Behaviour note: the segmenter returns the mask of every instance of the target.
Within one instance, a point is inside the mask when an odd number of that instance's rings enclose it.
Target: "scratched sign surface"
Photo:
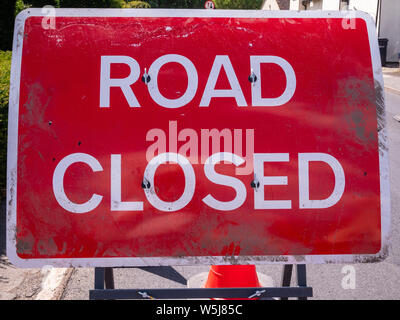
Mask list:
[[[40,10],[30,9],[19,15],[16,20],[11,83],[8,159],[8,257],[18,266],[31,267],[49,264],[60,266],[104,266],[254,263],[365,262],[381,260],[386,256],[390,218],[387,155],[380,61],[374,24],[366,14],[316,13],[245,11],[91,10],[59,10],[54,17],[43,17]]]

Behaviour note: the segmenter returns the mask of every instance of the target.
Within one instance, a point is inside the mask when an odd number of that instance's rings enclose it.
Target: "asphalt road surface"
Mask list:
[[[400,199],[400,123],[393,119],[394,114],[400,114],[400,95],[386,93],[387,121],[389,140],[391,183],[391,207],[392,215],[391,248],[389,256],[384,262],[372,264],[354,264],[352,269],[345,265],[334,264],[326,265],[307,265],[307,275],[308,285],[312,286],[314,291],[314,299],[400,299],[400,240],[399,229],[400,215],[399,211]],[[169,272],[165,272],[163,277],[135,268],[115,269],[114,274],[116,288],[159,288],[186,287],[186,281],[199,273],[209,271],[209,266],[178,266]],[[74,270],[61,299],[89,299],[89,290],[93,288],[94,278],[94,268],[82,268]],[[274,285],[279,287],[283,265],[266,265],[257,267],[257,271],[269,276],[273,279]],[[356,277],[350,279],[353,269]]]

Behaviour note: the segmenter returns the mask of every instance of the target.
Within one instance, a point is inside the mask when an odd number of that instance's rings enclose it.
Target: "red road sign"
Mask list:
[[[141,10],[57,10],[52,27],[45,28],[40,10],[28,9],[17,17],[12,62],[8,157],[8,257],[19,266],[33,267],[44,265],[106,266],[253,263],[366,262],[383,259],[387,253],[390,218],[388,166],[381,68],[374,24],[368,15],[357,12],[353,18],[341,12],[313,12]]]
[[[215,9],[215,5],[213,1],[206,1],[204,5],[205,9]]]

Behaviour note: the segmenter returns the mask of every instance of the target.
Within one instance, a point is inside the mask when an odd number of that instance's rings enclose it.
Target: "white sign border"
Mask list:
[[[182,257],[122,257],[114,258],[22,259],[17,255],[16,240],[17,168],[18,136],[18,121],[21,65],[24,29],[26,19],[33,16],[45,16],[40,8],[28,8],[17,15],[15,23],[11,68],[9,106],[8,139],[7,172],[7,256],[14,265],[25,268],[37,268],[45,266],[62,267],[91,267],[148,266],[207,265],[252,264],[297,264],[320,263],[355,263],[380,262],[388,256],[391,213],[390,199],[388,143],[386,131],[385,109],[382,107],[378,116],[378,125],[381,129],[378,134],[380,148],[379,153],[381,200],[381,249],[377,254],[319,255],[285,256],[204,256]],[[374,21],[368,14],[360,11],[279,11],[255,10],[194,10],[176,9],[172,10],[164,9],[55,9],[55,17],[165,17],[256,18],[264,19],[277,18],[334,18],[347,19],[351,18],[362,19],[366,22],[370,44],[373,72],[377,93],[384,99],[383,80],[380,55]]]

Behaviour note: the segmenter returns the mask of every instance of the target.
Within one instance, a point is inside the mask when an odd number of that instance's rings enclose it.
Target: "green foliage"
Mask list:
[[[217,9],[260,9],[263,1],[261,0],[214,0],[215,5]]]
[[[9,83],[10,79],[11,57],[11,51],[0,51],[0,106],[1,110],[6,107],[7,107],[8,103],[8,99]]]
[[[123,8],[151,8],[150,4],[146,2],[142,1],[131,1],[123,4]]]
[[[151,7],[158,8],[204,8],[204,6],[205,0],[171,0],[173,1],[165,0],[149,0],[151,1],[147,1],[150,3]]]
[[[123,0],[59,0],[59,6],[63,8],[120,8],[124,5],[125,1]]]
[[[39,8],[43,7],[47,5],[50,5],[57,8],[58,7],[60,6],[60,1],[63,1],[61,0],[25,0],[22,2],[24,2],[31,7]]]
[[[124,0],[109,0],[109,7],[112,8],[124,8],[122,7],[126,4]]]
[[[20,12],[25,9],[31,6],[29,5],[31,4],[26,4],[22,1],[24,0],[17,0],[15,4],[15,16]]]
[[[10,75],[11,61],[11,51],[0,51],[0,199],[4,198],[6,186],[6,174],[7,152],[7,134],[8,112],[8,103]]]
[[[204,8],[205,0],[171,0],[173,1],[167,0],[149,0],[151,7],[158,8]],[[263,1],[261,0],[214,0],[216,8],[223,9],[260,9]]]
[[[16,0],[16,11],[20,11],[28,7],[32,7],[39,8],[43,7],[47,5],[50,5],[56,8],[61,8],[59,7],[66,8],[122,8],[126,4],[126,0]]]

